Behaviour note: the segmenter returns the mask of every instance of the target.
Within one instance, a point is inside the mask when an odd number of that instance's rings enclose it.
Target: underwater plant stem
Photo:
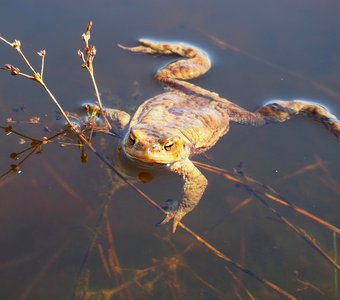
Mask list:
[[[266,207],[272,211],[278,218],[280,220],[285,224],[289,226],[296,234],[304,240],[311,246],[329,263],[337,270],[339,270],[340,268],[336,261],[333,260],[331,256],[322,249],[313,238],[302,229],[300,227],[296,226],[283,216],[274,208],[267,203],[261,196],[256,193],[258,192],[254,190],[249,186],[246,183],[243,188],[247,191],[257,199]],[[245,180],[247,180],[246,177]]]
[[[199,242],[210,250],[217,256],[223,260],[229,263],[236,268],[249,275],[272,289],[278,293],[286,297],[287,299],[296,300],[297,298],[282,289],[278,286],[248,269],[239,264],[218,250],[213,246],[182,223],[180,222],[178,225]],[[121,179],[131,188],[139,194],[152,205],[161,211],[166,215],[166,211],[134,184],[127,179],[117,170],[113,167],[111,163],[96,150],[87,140],[86,143],[94,154],[113,172]]]
[[[284,296],[288,299],[293,299],[297,300],[297,298],[289,293],[283,290],[279,287],[266,279],[254,273],[250,270],[244,267],[231,259],[218,250],[205,240],[195,233],[192,230],[181,223],[179,223],[180,228],[181,227],[191,235],[196,238],[197,242],[198,241],[210,250],[217,256],[223,260],[227,262],[237,269],[238,269],[254,278],[259,281],[263,283],[280,294]]]
[[[285,206],[302,215],[303,215],[327,228],[336,233],[340,235],[340,229],[324,220],[316,216],[305,210],[300,208],[293,204],[287,201],[283,200],[281,196],[275,192],[271,191],[271,193],[263,191],[253,189],[253,191],[264,196],[268,199],[278,203],[281,205]],[[193,161],[196,166],[213,173],[218,174],[229,180],[246,187],[246,184],[240,179],[230,174],[227,170],[213,166],[202,163],[197,161]],[[251,178],[247,176],[244,176],[247,180],[253,182],[251,183],[260,184]],[[269,186],[265,186],[266,189],[269,190]]]

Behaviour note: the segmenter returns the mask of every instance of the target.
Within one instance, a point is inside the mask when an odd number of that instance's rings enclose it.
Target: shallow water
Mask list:
[[[76,53],[83,46],[80,37],[89,19],[93,20],[92,40],[97,49],[95,64],[96,78],[106,105],[132,111],[146,99],[162,91],[162,87],[153,77],[154,72],[172,58],[147,56],[123,52],[116,44],[133,45],[141,37],[192,43],[208,52],[213,62],[213,67],[208,74],[192,82],[217,93],[252,111],[271,99],[302,99],[320,102],[340,117],[340,63],[339,20],[340,4],[330,1],[185,1],[164,2],[160,1],[60,1],[47,4],[41,0],[30,0],[18,4],[12,1],[1,9],[0,33],[9,39],[19,39],[35,66],[39,66],[39,57],[33,53],[43,48],[47,50],[45,73],[46,82],[66,110],[74,111],[84,102],[94,98],[94,91]],[[22,165],[20,174],[11,173],[0,181],[0,299],[73,299],[78,286],[78,299],[100,299],[104,290],[114,293],[111,299],[248,299],[246,290],[256,299],[286,299],[250,276],[235,269],[180,228],[173,236],[168,226],[154,227],[163,216],[132,189],[122,188],[119,179],[111,179],[111,172],[90,152],[88,164],[81,164],[79,148],[73,146],[61,147],[59,141],[45,146],[43,155],[33,155]],[[209,181],[209,186],[199,206],[183,220],[186,225],[227,256],[300,299],[335,299],[340,296],[336,291],[334,268],[310,245],[303,240],[257,199],[230,181],[210,172],[203,171]],[[297,118],[286,123],[259,128],[236,126],[207,154],[210,161],[198,156],[199,161],[214,164],[231,172],[241,164],[245,174],[280,193],[282,198],[339,227],[340,166],[339,143],[319,124],[303,118]],[[0,72],[0,125],[5,126],[9,117],[22,123],[13,125],[16,130],[38,139],[53,135],[63,124],[56,120],[55,108],[45,93],[32,82]],[[270,201],[271,207],[310,234],[329,256],[336,257],[332,231],[302,215]],[[166,199],[179,197],[181,182],[175,176],[163,175],[147,184],[137,185],[161,206]],[[5,173],[13,162],[9,157],[10,153],[22,151],[27,144],[19,145],[19,137],[2,132],[0,136],[0,172]],[[98,134],[95,138],[95,146],[111,159],[116,145],[114,138]],[[25,70],[15,51],[1,43],[0,50],[0,65],[10,63]],[[24,123],[33,116],[40,116],[43,126]],[[111,198],[106,218],[100,219],[104,205]],[[51,133],[43,131],[44,125],[51,129]],[[79,289],[87,294],[81,298]]]

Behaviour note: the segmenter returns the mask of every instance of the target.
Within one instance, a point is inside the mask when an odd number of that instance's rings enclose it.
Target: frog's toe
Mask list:
[[[150,47],[143,44],[141,45],[130,47],[124,46],[120,44],[118,44],[118,47],[124,50],[126,50],[132,52],[139,52],[141,53],[154,54],[158,52],[154,50],[150,48]]]
[[[173,233],[175,233],[178,225],[180,221],[182,218],[183,217],[175,215],[173,219],[172,232]]]
[[[157,226],[166,224],[167,223],[174,217],[174,215],[168,212],[167,211],[166,217],[161,221],[156,224]]]
[[[175,232],[179,222],[181,218],[178,218],[178,209],[179,203],[180,202],[169,199],[165,201],[167,205],[163,207],[166,211],[166,217],[160,222],[156,224],[159,225],[163,225],[167,223],[171,220],[173,219],[173,225],[172,230],[173,234]]]
[[[167,223],[173,219],[172,229],[172,233],[175,233],[178,225],[181,219],[181,217],[178,217],[176,213],[170,213],[168,212],[165,218],[160,222],[156,224],[157,226],[166,224]]]

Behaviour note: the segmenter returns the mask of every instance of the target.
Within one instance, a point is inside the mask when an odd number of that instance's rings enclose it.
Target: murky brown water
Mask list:
[[[96,77],[106,104],[132,110],[149,97],[163,90],[153,77],[155,70],[170,60],[127,53],[116,47],[117,43],[133,45],[139,37],[186,41],[199,46],[209,53],[214,66],[207,75],[194,81],[198,85],[216,92],[251,110],[274,98],[311,100],[321,102],[340,117],[340,27],[339,21],[340,5],[332,1],[172,1],[57,1],[52,3],[36,0],[8,3],[1,8],[0,33],[10,39],[20,39],[28,57],[44,47],[47,51],[45,75],[47,82],[66,110],[75,110],[82,102],[95,98],[88,75],[82,70],[76,51],[83,46],[80,37],[89,19],[94,21],[93,36],[98,52],[95,62]],[[21,174],[10,174],[0,181],[0,299],[73,299],[76,286],[87,293],[82,299],[104,299],[103,290],[114,299],[251,299],[246,290],[256,299],[286,299],[252,277],[233,268],[181,229],[173,236],[169,231],[169,226],[154,227],[163,216],[132,189],[119,189],[120,180],[110,180],[110,171],[93,155],[89,154],[89,163],[81,164],[79,150],[73,146],[61,148],[57,142],[46,146],[43,155],[33,155],[23,164]],[[226,255],[300,299],[336,299],[336,279],[334,269],[323,257],[255,198],[250,198],[249,193],[217,175],[203,170],[209,181],[209,186],[199,206],[184,219],[184,223]],[[207,154],[218,166],[231,171],[241,163],[247,175],[275,189],[288,201],[339,227],[340,169],[339,143],[319,124],[301,117],[287,123],[263,128],[235,127]],[[55,108],[47,96],[34,83],[0,72],[0,126],[9,117],[23,122],[36,115],[54,132],[48,133],[39,125],[13,124],[16,130],[37,138],[51,135],[60,128],[61,122],[55,120]],[[281,214],[310,234],[329,256],[335,257],[332,231],[280,205],[268,202]],[[172,176],[164,176],[145,185],[137,184],[145,193],[162,206],[166,199],[179,197],[181,182]],[[6,172],[11,164],[10,153],[22,151],[26,145],[18,145],[18,136],[0,134],[0,173]],[[116,140],[97,134],[95,146],[111,158]],[[22,66],[14,50],[0,44],[0,65],[7,63]],[[112,197],[106,219],[99,221],[108,196]],[[33,55],[32,62],[39,66],[39,57]],[[238,207],[245,200],[246,205]],[[99,232],[95,240],[96,228]]]

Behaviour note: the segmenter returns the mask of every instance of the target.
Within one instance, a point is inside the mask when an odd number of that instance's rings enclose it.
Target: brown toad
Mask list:
[[[190,159],[191,155],[203,153],[214,145],[222,136],[228,132],[230,123],[258,126],[273,122],[282,122],[288,120],[291,116],[301,113],[312,116],[324,124],[339,138],[340,134],[340,121],[319,104],[300,101],[277,101],[269,103],[253,113],[246,110],[214,93],[184,81],[202,75],[210,69],[211,65],[209,58],[202,50],[183,44],[159,43],[147,40],[140,40],[140,45],[133,47],[126,47],[119,45],[123,49],[131,51],[152,54],[161,54],[178,55],[186,58],[171,63],[157,72],[156,78],[168,86],[167,91],[144,102],[137,110],[132,119],[127,113],[114,109],[106,109],[105,113],[112,122],[114,130],[121,138],[121,147],[126,156],[133,161],[147,165],[161,165],[182,176],[184,182],[181,200],[168,202],[168,210],[167,215],[161,225],[173,219],[172,231],[174,232],[180,220],[198,204],[208,184],[207,179],[195,166]]]

